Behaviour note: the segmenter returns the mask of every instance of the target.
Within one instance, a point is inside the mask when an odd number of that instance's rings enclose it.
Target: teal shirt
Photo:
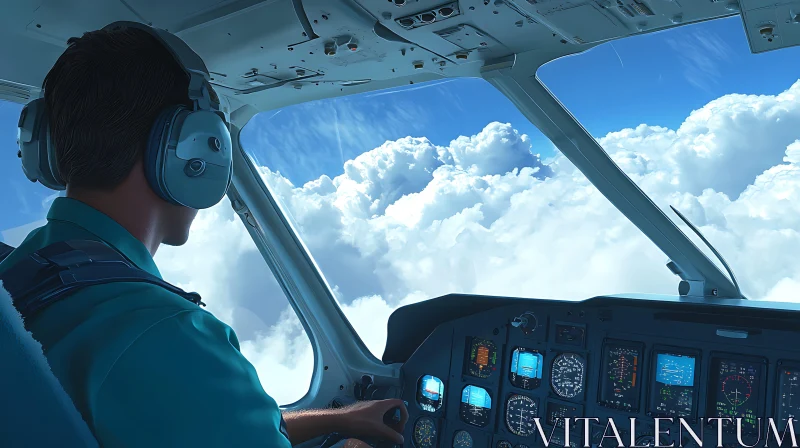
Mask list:
[[[291,447],[289,441],[279,430],[281,415],[277,403],[264,392],[253,366],[240,352],[238,340],[232,329],[198,306],[156,285],[137,283],[114,283],[86,288],[52,305],[25,324],[42,346],[53,371],[103,447]],[[102,240],[117,249],[138,267],[160,278],[160,274],[146,247],[110,217],[75,199],[57,198],[50,208],[46,225],[31,232],[25,240],[0,266],[0,273],[28,254],[55,242],[73,239]]]

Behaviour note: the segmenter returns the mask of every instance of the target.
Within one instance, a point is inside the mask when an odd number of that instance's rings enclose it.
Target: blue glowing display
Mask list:
[[[657,356],[656,381],[664,385],[686,387],[693,387],[695,378],[695,358],[690,356],[682,356],[663,353],[659,353]]]
[[[513,355],[512,364],[512,371],[516,374],[528,378],[533,378],[542,379],[542,355],[538,353],[524,352],[520,353],[520,350],[515,350]]]
[[[491,409],[491,398],[488,392],[482,388],[474,386],[467,386],[463,389],[461,402],[471,406],[479,408]]]

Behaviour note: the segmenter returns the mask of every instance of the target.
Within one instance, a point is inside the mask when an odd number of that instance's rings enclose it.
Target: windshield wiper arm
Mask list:
[[[706,245],[720,261],[727,272],[736,290],[737,295],[736,299],[747,299],[742,295],[740,287],[733,272],[724,258],[702,234],[699,229],[695,226],[680,212],[674,206],[670,205],[670,207],[673,211]],[[681,287],[688,288],[688,285]]]

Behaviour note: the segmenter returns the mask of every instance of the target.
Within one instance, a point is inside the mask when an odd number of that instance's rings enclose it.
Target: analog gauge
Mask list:
[[[526,348],[520,347],[514,350],[512,354],[510,372],[510,382],[516,387],[529,390],[539,387],[542,376],[542,372],[543,356],[538,351]]]
[[[473,448],[473,440],[471,435],[467,431],[463,430],[458,430],[455,434],[453,442],[453,448]]]
[[[442,381],[437,377],[429,375],[424,375],[419,379],[416,398],[418,403],[423,410],[430,412],[435,412],[440,409],[443,403],[444,393],[444,386]]]
[[[580,355],[573,353],[562,353],[555,358],[551,367],[551,385],[554,392],[561,397],[566,398],[574,398],[578,396],[583,392],[586,364],[584,358]]]
[[[506,406],[506,412],[505,417],[506,425],[510,432],[518,436],[525,437],[532,435],[535,430],[535,419],[538,415],[538,403],[533,399],[524,395],[514,394],[509,397]]]
[[[413,433],[414,445],[418,448],[431,448],[435,446],[436,440],[436,428],[433,420],[428,417],[421,417],[416,422],[414,428],[414,435]]]
[[[479,338],[471,338],[467,360],[466,371],[467,374],[478,378],[488,378],[496,370],[497,354],[496,345],[491,341]]]
[[[496,445],[496,448],[513,448],[513,445],[509,442],[504,440],[500,440]]]
[[[492,407],[491,398],[488,392],[484,389],[476,386],[468,385],[463,389],[459,412],[461,421],[472,425],[481,427],[486,426],[489,422],[489,415]]]

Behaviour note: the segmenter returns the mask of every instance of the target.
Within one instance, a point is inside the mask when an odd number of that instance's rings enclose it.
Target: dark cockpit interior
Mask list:
[[[740,418],[742,444],[763,446],[769,431],[769,446],[777,445],[765,417],[772,417],[781,436],[790,417],[795,419],[800,411],[800,350],[798,346],[798,310],[792,305],[740,301],[694,302],[683,299],[632,300],[620,297],[604,297],[578,302],[508,299],[453,295],[403,308],[391,316],[385,362],[403,362],[403,398],[408,404],[410,417],[405,436],[417,448],[450,447],[458,448],[479,447],[516,448],[544,446],[546,440],[556,446],[625,446],[654,446],[657,431],[660,446],[717,446],[719,418]],[[723,446],[739,446],[736,420],[722,421]]]

